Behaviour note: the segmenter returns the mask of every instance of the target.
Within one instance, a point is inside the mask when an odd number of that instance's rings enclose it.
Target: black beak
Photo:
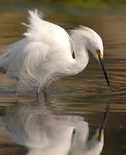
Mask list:
[[[99,50],[97,53],[100,64],[104,74],[104,76],[108,86],[110,87],[110,82],[106,71],[104,65],[103,60],[100,55],[100,54]]]

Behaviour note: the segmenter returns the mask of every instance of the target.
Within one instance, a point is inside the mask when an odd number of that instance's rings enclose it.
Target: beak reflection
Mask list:
[[[100,142],[101,139],[105,128],[108,120],[109,114],[110,105],[108,103],[106,106],[106,110],[105,110],[103,119],[101,123],[101,125],[98,131],[98,139]]]

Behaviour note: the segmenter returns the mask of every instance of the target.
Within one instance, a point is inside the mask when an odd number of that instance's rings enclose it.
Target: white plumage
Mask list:
[[[98,139],[99,131],[100,130],[97,130],[93,137],[89,140],[89,129],[88,124],[83,118],[79,116],[59,115],[55,115],[53,114],[44,107],[41,105],[22,104],[22,106],[20,103],[10,109],[9,110],[6,116],[3,118],[5,126],[7,129],[9,133],[11,138],[15,143],[26,146],[28,149],[28,155],[83,155],[100,155],[101,152],[103,148],[104,142],[104,137],[103,132],[100,139]]]
[[[82,26],[76,29],[71,31],[70,35],[61,27],[57,25],[44,20],[39,16],[37,11],[29,11],[29,24],[23,24],[27,26],[27,31],[24,35],[23,39],[8,46],[7,51],[4,55],[0,57],[0,68],[4,68],[6,70],[9,77],[19,79],[18,88],[19,91],[24,90],[35,88],[44,89],[49,86],[51,82],[57,79],[65,76],[77,74],[85,68],[88,63],[88,50],[94,55],[96,59],[98,59],[97,50],[99,50],[101,54],[99,55],[103,56],[103,45],[102,40],[98,34],[94,31],[87,27]],[[71,56],[74,51],[75,59]]]

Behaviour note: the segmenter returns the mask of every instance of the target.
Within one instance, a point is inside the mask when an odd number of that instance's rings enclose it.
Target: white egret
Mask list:
[[[11,109],[3,119],[4,123],[7,128],[9,133],[12,140],[18,144],[26,146],[28,149],[28,155],[83,155],[100,155],[101,152],[103,148],[104,142],[104,136],[103,129],[101,133],[99,129],[98,129],[94,135],[89,141],[88,139],[89,135],[89,131],[88,124],[82,117],[78,116],[73,116],[55,115],[51,113],[46,109],[40,107],[44,105],[41,105],[21,104],[17,104],[16,106]]]
[[[82,26],[74,30],[71,30],[70,35],[61,27],[53,23],[47,21],[43,19],[39,16],[37,11],[29,11],[29,24],[25,24],[28,28],[26,33],[24,33],[24,38],[8,46],[5,54],[0,57],[0,67],[1,71],[7,72],[8,77],[19,79],[18,87],[20,91],[27,88],[27,89],[38,88],[39,93],[40,89],[44,92],[51,82],[59,78],[66,76],[78,74],[80,72],[87,66],[89,58],[88,51],[92,53],[95,58],[99,61],[102,66],[103,71],[108,84],[109,86],[109,81],[102,62],[103,56],[103,43],[101,37],[94,31],[88,27]]]

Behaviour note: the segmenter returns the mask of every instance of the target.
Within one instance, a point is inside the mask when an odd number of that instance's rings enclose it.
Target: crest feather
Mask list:
[[[33,10],[35,11],[30,10],[28,11],[29,15],[28,20],[29,20],[29,24],[23,23],[22,24],[27,27],[27,31],[24,33],[24,37],[25,36],[31,39],[33,39],[37,40],[35,39],[39,40],[40,38],[41,31],[42,27],[42,20],[43,22],[42,18],[43,16],[39,14],[37,9]]]

